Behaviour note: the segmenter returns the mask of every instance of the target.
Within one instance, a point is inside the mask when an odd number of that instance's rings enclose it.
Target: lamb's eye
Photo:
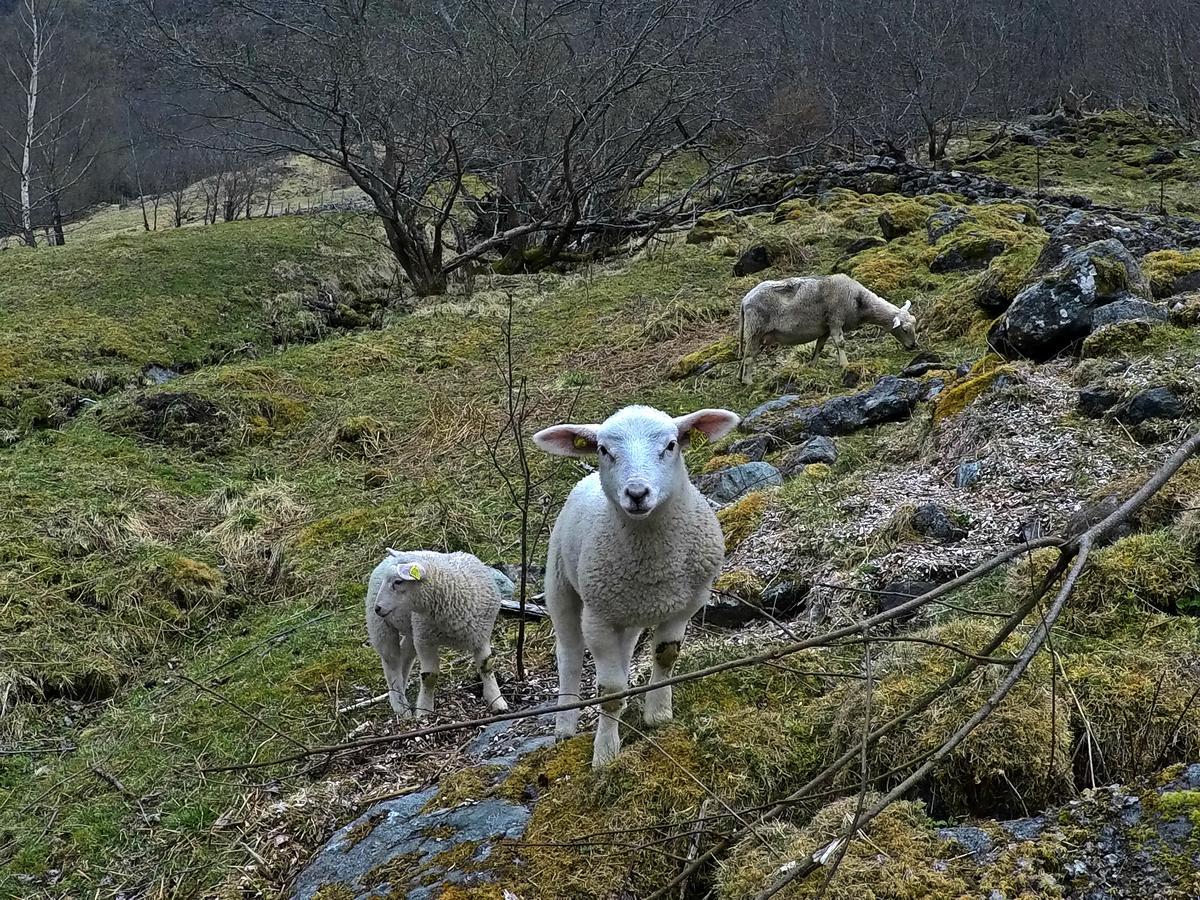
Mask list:
[[[607,458],[612,458],[612,455],[607,448],[603,445],[599,445],[598,449],[601,456]]]
[[[668,442],[666,448],[666,452],[670,453],[674,451],[677,447],[677,443],[674,439]]]

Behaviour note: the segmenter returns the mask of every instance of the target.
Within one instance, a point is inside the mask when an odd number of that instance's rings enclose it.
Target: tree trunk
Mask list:
[[[421,296],[439,295],[445,293],[448,280],[440,265],[428,251],[424,244],[423,235],[413,234],[406,224],[386,215],[380,210],[389,246],[400,265],[412,282],[415,295]]]
[[[31,247],[36,247],[36,237],[33,229],[31,191],[32,173],[32,154],[35,135],[36,110],[39,96],[39,78],[43,46],[40,20],[35,2],[29,0],[27,7],[29,19],[28,24],[31,34],[30,52],[28,58],[30,70],[26,96],[26,117],[20,177],[20,196],[22,235],[25,243]]]
[[[53,195],[52,201],[53,242],[55,246],[65,246],[65,237],[62,214],[57,195]]]

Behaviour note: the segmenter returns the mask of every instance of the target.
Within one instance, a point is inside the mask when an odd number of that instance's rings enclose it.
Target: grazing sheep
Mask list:
[[[630,406],[616,412],[602,424],[559,424],[536,433],[533,441],[544,451],[561,456],[598,456],[598,470],[575,485],[556,521],[550,537],[545,582],[545,603],[555,629],[559,682],[558,703],[578,701],[584,644],[595,659],[598,692],[601,696],[627,690],[635,642],[646,628],[655,628],[652,685],[671,676],[689,618],[706,603],[725,554],[721,529],[709,504],[689,480],[682,454],[694,432],[715,440],[738,425],[738,415],[721,409],[706,409],[675,418],[646,406]],[[618,723],[625,701],[603,703],[593,750],[593,766],[598,768],[614,758],[620,750]],[[646,693],[644,721],[653,726],[673,718],[670,685]],[[578,730],[579,710],[558,712],[555,735],[568,738]]]
[[[847,367],[844,336],[865,324],[875,324],[887,329],[907,350],[917,347],[916,320],[910,312],[911,302],[898,307],[875,294],[846,274],[826,276],[796,277],[782,280],[762,282],[747,293],[741,302],[739,312],[739,352],[742,384],[751,384],[750,372],[754,359],[765,346],[794,345],[816,341],[810,362],[816,359],[828,339],[833,339],[840,367]]]
[[[402,718],[412,713],[407,697],[407,683],[414,660],[420,660],[420,685],[416,708],[417,718],[433,713],[439,669],[439,651],[443,646],[471,652],[482,682],[484,700],[490,712],[504,711],[508,708],[500,693],[492,666],[491,634],[502,601],[491,570],[472,554],[423,551],[389,551],[389,555],[371,573],[366,598],[366,615],[369,640],[381,657],[393,710]]]

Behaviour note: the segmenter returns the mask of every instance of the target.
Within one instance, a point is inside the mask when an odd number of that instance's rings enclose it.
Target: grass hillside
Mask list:
[[[845,271],[897,302],[910,300],[922,323],[924,349],[947,359],[973,361],[984,355],[987,318],[972,301],[982,291],[1015,294],[1047,239],[1031,205],[987,204],[931,245],[923,224],[938,208],[964,206],[960,197],[871,196],[838,191],[747,217],[723,218],[625,259],[573,273],[481,278],[469,296],[460,290],[410,308],[394,296],[392,272],[378,247],[340,219],[289,217],[78,242],[59,249],[0,253],[0,694],[0,896],[252,896],[281,889],[298,861],[338,823],[292,820],[271,850],[249,834],[299,793],[341,812],[325,792],[358,778],[356,800],[396,787],[373,768],[205,774],[204,769],[271,758],[291,749],[390,727],[384,706],[339,716],[338,707],[381,688],[377,658],[363,642],[364,577],[387,546],[469,550],[492,564],[516,560],[518,523],[485,447],[502,426],[501,325],[514,308],[518,372],[529,379],[533,427],[561,419],[596,420],[635,400],[675,412],[720,405],[744,412],[785,390],[816,402],[850,390],[829,358],[808,366],[806,347],[784,352],[763,365],[753,390],[737,383],[732,342],[737,300],[763,277]],[[721,787],[737,802],[761,802],[830,751],[810,739],[861,699],[818,680],[777,677],[764,683],[721,682],[711,694],[681,691],[682,722],[666,734],[698,766],[718,768],[717,754],[730,745],[747,775]],[[838,465],[791,481],[756,507],[741,537],[833,526],[833,497],[854,495],[902,462],[935,458],[954,418],[985,388],[976,369],[958,380],[960,405],[940,405],[906,426],[882,426],[845,439]],[[1139,628],[1161,629],[1144,681],[1194,637],[1192,626],[1159,618],[1089,631],[1063,658],[1074,679],[1090,684],[1129,662],[1120,650]],[[867,385],[912,359],[891,338],[866,330],[850,340],[851,378]],[[1129,353],[1134,365],[1186,373],[1200,357],[1192,331],[1169,327],[1160,340]],[[636,768],[649,754],[643,744],[621,771],[647,787],[637,800],[659,810],[696,801],[673,774]],[[887,701],[898,704],[953,664],[944,655],[895,656],[884,666],[895,678]],[[812,710],[795,728],[792,755],[763,755],[772,727],[755,712],[801,704]],[[555,770],[575,777],[545,809],[612,800],[609,781],[592,793],[578,753]],[[1004,247],[985,267],[934,273],[932,259],[985,239]],[[535,625],[530,651],[537,678],[524,699],[541,702],[553,668],[548,625]],[[761,242],[776,249],[779,262],[768,272],[736,279],[730,269],[739,252]],[[963,758],[936,785],[956,815],[983,809],[954,785],[976,773]],[[588,895],[587,857],[543,853],[533,861],[538,877],[576,865],[578,896]],[[1019,728],[1043,728],[1046,696],[1031,687],[1029,717],[1010,716],[995,727],[997,745]],[[538,454],[532,462],[560,498],[579,471]],[[840,549],[858,566],[879,549],[880,533],[849,536]],[[852,252],[856,239],[880,236],[880,214],[913,226],[882,245]],[[973,602],[1002,603],[1018,589],[998,577]],[[453,710],[468,666],[456,659],[445,677]],[[1081,467],[1076,491],[1088,494],[1114,475]],[[724,446],[691,450],[689,466],[699,472]],[[1087,668],[1091,647],[1115,653],[1111,668]],[[1062,170],[1063,186],[1084,191],[1093,175]],[[1073,411],[1057,412],[1065,431],[1086,433]],[[511,634],[501,637],[502,670],[511,673]],[[1057,798],[1064,785],[1042,781],[1037,799]],[[1120,435],[1128,459],[1145,461],[1137,442]],[[152,364],[176,374],[159,384],[145,374]],[[1126,584],[1120,556],[1113,554],[1111,578]],[[742,550],[729,569],[754,569]],[[417,764],[423,778],[441,771],[428,760]],[[903,526],[885,537],[897,545],[906,539]],[[1145,714],[1145,691],[1129,707]],[[958,627],[970,643],[974,618]]]

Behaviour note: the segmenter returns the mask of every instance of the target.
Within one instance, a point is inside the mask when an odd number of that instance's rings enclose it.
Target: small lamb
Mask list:
[[[911,300],[900,308],[878,296],[844,273],[828,276],[810,276],[763,282],[751,289],[741,301],[739,312],[739,357],[741,361],[740,377],[743,384],[751,384],[751,369],[755,358],[766,346],[803,344],[812,341],[816,342],[810,361],[815,361],[828,339],[832,338],[840,367],[847,367],[844,335],[867,323],[887,328],[906,350],[917,348],[916,320],[910,312]]]
[[[420,687],[415,710],[418,718],[432,714],[439,670],[439,651],[443,646],[471,652],[482,682],[483,698],[490,712],[502,712],[508,708],[500,693],[492,665],[491,635],[502,600],[491,570],[476,557],[462,552],[400,551],[389,549],[388,556],[371,572],[366,597],[366,617],[369,640],[381,658],[393,710],[403,719],[413,714],[405,691],[414,660],[420,659]]]
[[[598,470],[575,485],[551,531],[545,580],[545,603],[555,628],[560,704],[578,701],[584,644],[595,658],[598,692],[601,696],[627,690],[634,646],[644,630],[653,627],[655,641],[651,685],[671,676],[689,618],[706,603],[725,556],[722,530],[709,504],[690,481],[682,455],[694,433],[717,439],[737,426],[740,417],[722,409],[704,409],[677,418],[645,406],[631,406],[618,411],[601,424],[559,424],[534,434],[535,445],[551,454],[576,457],[598,455]],[[594,769],[616,758],[620,748],[618,724],[625,701],[603,703],[593,750]],[[664,723],[673,717],[670,685],[646,693],[643,718],[649,726]],[[555,735],[568,738],[578,730],[579,710],[558,712]]]

